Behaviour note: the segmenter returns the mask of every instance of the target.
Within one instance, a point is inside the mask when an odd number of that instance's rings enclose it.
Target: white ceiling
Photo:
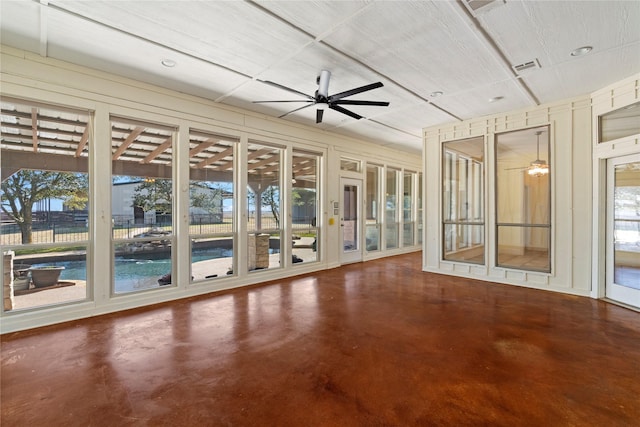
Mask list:
[[[283,118],[411,152],[421,151],[421,128],[527,107],[589,93],[640,71],[640,1],[540,1],[496,0],[493,6],[473,12],[464,1],[131,1],[1,0],[0,5],[1,42],[6,45],[35,52],[42,55],[106,71],[276,117],[305,104],[289,103],[255,104],[251,101],[303,99],[292,93],[259,81],[267,80],[313,95],[317,88],[316,77],[321,69],[331,70],[330,95],[381,80],[384,87],[357,95],[353,99],[389,101],[390,107],[346,106],[366,118],[358,120],[328,109],[322,124],[315,124],[315,108],[307,108]],[[537,59],[541,67],[517,75],[510,67]],[[571,51],[582,46],[594,47],[586,56],[571,57]],[[165,57],[178,62],[172,69],[160,64]],[[438,90],[444,93],[439,98],[430,95]],[[503,97],[497,102],[488,102],[493,97]]]

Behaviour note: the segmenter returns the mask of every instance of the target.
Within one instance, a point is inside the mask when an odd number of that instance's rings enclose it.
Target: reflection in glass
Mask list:
[[[0,226],[0,242],[3,259],[1,270],[5,285],[2,289],[5,311],[33,308],[86,300],[89,295],[87,291],[87,248],[89,237],[89,185],[88,158],[91,145],[90,114],[85,111],[50,106],[2,97],[1,154],[3,166],[0,197],[2,202],[3,217]]]
[[[235,215],[234,151],[239,140],[235,137],[211,134],[206,132],[190,130],[190,168],[189,209],[191,245],[191,280],[194,282],[224,277],[234,272],[234,251],[236,231],[234,220]]]
[[[247,161],[248,159],[247,172],[248,198],[247,203],[249,211],[247,228],[249,232],[247,242],[247,269],[251,271],[281,267],[280,253],[282,229],[283,225],[281,219],[281,192],[282,156],[283,152],[282,148],[273,147],[250,141],[248,145]]]
[[[361,171],[362,163],[360,160],[355,160],[343,158],[340,161],[340,166],[342,171],[359,172]]]
[[[600,132],[599,143],[606,142],[638,134],[640,133],[640,102],[638,102],[600,116],[600,125],[599,130]]]
[[[484,137],[476,137],[462,140],[447,142],[443,146],[443,260],[484,264],[485,255],[484,250]]]
[[[418,224],[417,231],[417,243],[422,245],[423,239],[423,199],[422,195],[423,187],[423,174],[419,172],[418,177],[418,187],[417,196],[418,200],[417,205],[418,210],[417,219]]]
[[[616,284],[640,290],[640,162],[615,165],[614,214],[614,280]]]
[[[358,191],[358,186],[345,184],[343,188],[343,219],[342,224],[343,248],[345,252],[357,251],[359,249],[358,222],[358,202],[359,198]]]
[[[172,273],[171,262],[174,239],[173,230],[173,207],[174,193],[172,175],[173,153],[172,149],[174,128],[161,125],[128,120],[123,118],[111,118],[112,182],[111,188],[113,237],[114,281],[113,292],[117,294],[155,288],[172,284],[171,277]]]
[[[399,243],[398,194],[398,176],[400,172],[399,170],[391,168],[387,168],[386,175],[386,193],[385,216],[385,239],[386,249],[393,249],[399,247]]]
[[[371,252],[380,250],[380,202],[381,198],[380,189],[381,166],[372,164],[368,164],[366,178],[366,196],[365,200],[366,208],[366,250]]]
[[[550,173],[538,174],[530,174],[529,171],[537,160],[543,160],[549,166],[549,127],[545,126],[496,135],[496,200],[497,266],[545,272],[551,272],[550,243],[551,226],[550,221],[551,206],[550,183]]]
[[[403,246],[410,246],[414,245],[414,240],[415,224],[413,216],[413,186],[415,174],[414,172],[404,172],[403,191]]]

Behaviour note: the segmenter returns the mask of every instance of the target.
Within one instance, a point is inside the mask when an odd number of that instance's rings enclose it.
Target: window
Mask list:
[[[386,224],[385,229],[385,237],[386,249],[399,248],[399,238],[398,185],[398,177],[401,171],[391,168],[387,168],[386,175],[386,194],[385,217]]]
[[[358,160],[354,160],[350,159],[342,158],[340,162],[340,166],[342,171],[357,172],[361,172],[362,168],[362,162]]]
[[[599,143],[606,142],[633,135],[640,134],[640,102],[638,102],[605,114],[599,117]]]
[[[366,198],[365,202],[366,206],[366,250],[371,252],[380,250],[381,223],[380,218],[380,180],[382,167],[374,164],[368,164],[366,175]]]
[[[549,158],[550,149],[549,138],[549,126],[535,128],[496,135],[496,208],[497,266],[545,272],[551,272],[550,251],[551,223],[551,202]]]
[[[226,277],[235,271],[234,251],[237,233],[235,221],[234,153],[240,140],[236,137],[213,134],[192,129],[190,133],[189,170],[190,181],[189,196],[190,239],[191,245],[191,280],[195,282],[205,280]]]
[[[248,247],[247,266],[249,271],[253,271],[281,267],[281,239],[283,226],[281,216],[281,182],[283,149],[250,141],[248,145],[247,169],[248,199]]]
[[[320,155],[294,150],[292,158],[292,195],[291,200],[293,240],[292,259],[293,264],[318,261],[319,228],[318,220],[320,216],[318,212],[319,198],[319,175]]]
[[[484,137],[477,137],[456,141],[446,142],[443,147],[443,188],[442,192],[443,220],[443,260],[484,264],[484,166]]]
[[[89,242],[89,185],[88,160],[92,137],[89,112],[2,98],[1,141],[2,182],[1,186],[2,218],[0,232],[0,243],[3,256],[3,277],[9,277],[9,286],[3,286],[4,312],[86,300],[90,295],[87,291],[87,249]],[[69,288],[62,292],[39,292],[61,287]]]
[[[419,172],[418,177],[418,187],[417,196],[418,200],[417,205],[418,210],[417,219],[418,224],[417,229],[417,244],[422,244],[423,242],[423,181],[423,174]]]
[[[113,294],[120,294],[147,290],[171,285],[172,267],[172,250],[174,242],[173,225],[174,194],[172,174],[174,128],[156,124],[111,117],[112,174],[111,198],[112,210],[113,268],[114,275]]]
[[[408,172],[404,171],[403,190],[403,246],[411,246],[415,244],[415,229],[416,225],[413,211],[414,193],[413,195],[415,176],[416,176],[415,172]]]

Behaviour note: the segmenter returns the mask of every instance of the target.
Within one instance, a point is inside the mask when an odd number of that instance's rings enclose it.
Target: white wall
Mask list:
[[[188,208],[186,203],[178,203],[178,212],[183,212],[176,224],[177,246],[176,268],[178,280],[188,284],[157,292],[149,292],[112,298],[108,278],[111,274],[109,263],[95,261],[110,259],[111,217],[100,212],[111,212],[111,194],[103,188],[105,182],[110,182],[110,162],[94,161],[91,166],[92,182],[90,205],[93,211],[91,231],[92,248],[88,263],[93,267],[88,281],[93,284],[90,300],[77,304],[41,309],[30,312],[3,313],[1,332],[13,331],[195,295],[338,266],[340,262],[339,220],[329,207],[331,202],[341,200],[339,158],[344,155],[385,165],[403,167],[417,172],[421,170],[421,157],[359,140],[338,135],[264,115],[249,112],[129,79],[51,59],[0,45],[2,95],[93,111],[94,143],[90,153],[93,159],[111,159],[109,115],[114,115],[167,124],[178,128],[177,161],[188,156],[188,144],[179,144],[180,140],[188,140],[188,127],[238,136],[242,145],[253,139],[323,153],[321,216],[317,224],[322,229],[321,262],[305,264],[289,268],[269,270],[259,274],[243,274],[205,286],[189,286]],[[177,181],[188,182],[188,169],[175,170]],[[243,259],[246,236],[239,233],[238,256]],[[418,250],[418,246],[393,251],[393,254]],[[246,212],[241,196],[237,205],[238,212]],[[239,174],[238,188],[246,188],[244,178]],[[241,152],[238,157],[241,165],[243,157],[247,154]],[[332,216],[336,220],[332,226],[328,223]],[[180,191],[178,198],[188,198]]]
[[[590,278],[591,252],[591,172],[591,116],[589,95],[578,98],[545,105],[530,109],[468,120],[450,125],[424,129],[423,169],[425,176],[425,244],[423,256],[423,270],[529,287],[552,290],[579,295],[589,295],[591,287]],[[495,163],[494,136],[498,133],[534,127],[550,124],[551,161],[552,221],[551,264],[552,270],[551,274],[496,267],[495,224],[495,184],[494,173]],[[486,265],[476,265],[442,260],[441,247],[441,150],[443,142],[482,135],[485,139],[486,176],[485,180],[487,192],[485,211],[485,239]]]

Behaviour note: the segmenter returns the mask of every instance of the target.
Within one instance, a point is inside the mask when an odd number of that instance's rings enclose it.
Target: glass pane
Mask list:
[[[418,214],[417,218],[418,224],[417,240],[418,244],[422,244],[423,240],[422,234],[423,232],[423,199],[422,195],[423,187],[423,177],[422,173],[418,173],[418,190],[417,194],[418,200]]]
[[[443,145],[443,188],[442,192],[443,220],[443,259],[453,261],[477,263],[484,264],[484,137],[476,137],[462,140],[448,142]]]
[[[294,264],[318,261],[318,225],[317,221],[318,197],[318,177],[319,155],[298,152],[294,152],[292,160],[292,195],[291,199],[293,236],[292,262]]]
[[[393,249],[399,247],[399,238],[398,233],[399,223],[388,223],[385,228],[386,249]]]
[[[136,122],[125,119],[111,118],[112,134],[112,210],[114,265],[114,293],[132,292],[171,284],[171,264],[173,240],[172,216],[174,195],[172,176],[172,155],[173,129],[155,124]]]
[[[40,254],[25,254],[23,250],[9,251],[3,251],[4,264],[3,268],[5,273],[10,277],[9,294],[4,297],[4,311],[32,308],[76,301],[84,301],[87,297],[87,269],[86,246],[81,245],[68,248],[56,250],[40,248]]]
[[[192,281],[206,280],[225,276],[234,270],[233,250],[235,237],[234,214],[234,151],[239,138],[190,130],[190,184],[189,211],[190,221]]]
[[[361,170],[361,161],[357,160],[348,159],[342,158],[340,162],[341,170],[343,171],[360,172]]]
[[[600,117],[600,137],[599,142],[605,142],[633,135],[640,134],[640,102],[638,102],[622,108],[605,114]]]
[[[640,289],[640,162],[617,165],[615,169],[614,210],[614,282],[619,285]]]
[[[398,229],[399,225],[398,220],[398,180],[399,170],[388,168],[386,174],[386,194],[385,217],[386,222],[385,233],[385,237],[386,249],[391,249],[399,247],[398,236]]]
[[[191,280],[194,282],[223,277],[234,274],[234,234],[217,234],[213,237],[191,238]]]
[[[282,222],[281,217],[281,167],[282,149],[268,146],[254,142],[248,142],[248,163],[247,167],[248,199],[247,203],[249,210],[247,228],[250,232],[248,236],[248,257],[247,264],[249,271],[280,267],[280,244]]]
[[[498,243],[497,252],[497,266],[549,272],[551,267],[550,256],[550,219],[551,207],[549,155],[549,127],[540,127],[496,135],[496,206]]]
[[[115,256],[114,261],[114,294],[125,293],[157,288],[163,286],[171,285],[171,274],[172,270],[171,253],[169,241],[142,239],[121,243],[114,243]]]
[[[497,233],[498,246],[497,251],[497,264],[502,267],[548,272],[551,270],[550,261],[549,237],[550,227],[501,226],[497,226]]]
[[[355,251],[359,249],[358,240],[359,242],[358,229],[358,186],[354,185],[344,185],[343,194],[343,210],[344,218],[342,222],[343,244],[344,251]]]
[[[380,228],[379,213],[381,196],[380,191],[380,175],[381,167],[376,165],[367,165],[366,184],[366,198],[365,202],[366,208],[366,251],[376,251],[380,250]]]
[[[3,259],[2,271],[8,286],[3,287],[4,311],[10,311],[87,300],[87,250],[89,235],[89,216],[88,211],[89,189],[88,158],[91,140],[90,113],[3,98],[1,135],[2,181],[1,187],[2,217],[0,224],[0,242]]]
[[[403,225],[403,245],[406,246],[412,246],[414,243],[414,230],[415,224],[412,222],[404,222]]]
[[[380,249],[380,230],[381,224],[366,224],[366,250],[370,252],[377,251]]]
[[[460,261],[480,264],[484,264],[484,225],[444,224],[444,259],[451,261]]]
[[[411,172],[404,172],[403,189],[403,246],[410,246],[414,245],[414,230],[415,224],[413,221],[413,186],[415,173]]]

